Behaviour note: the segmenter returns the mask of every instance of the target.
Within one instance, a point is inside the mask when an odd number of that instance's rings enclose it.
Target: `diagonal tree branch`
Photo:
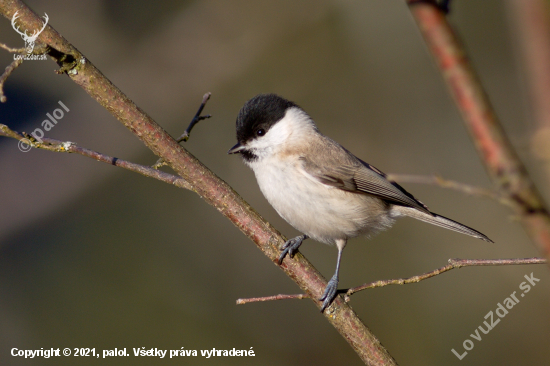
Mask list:
[[[48,25],[38,38],[50,47],[48,53],[61,67],[59,73],[66,72],[69,77],[137,136],[150,149],[169,164],[175,172],[188,182],[193,190],[232,222],[257,245],[272,262],[276,264],[279,254],[279,247],[284,241],[283,237],[251,207],[228,185],[195,158],[115,86],[88,60],[73,46]],[[370,365],[395,365],[395,361],[344,300],[339,296],[324,313],[327,320],[340,332],[364,362]],[[296,255],[293,260],[286,261],[280,268],[314,299],[320,298],[327,282],[316,269],[301,255]],[[23,30],[37,29],[42,23],[40,18],[20,0],[0,0],[0,13],[9,20],[17,10],[20,15],[18,22]],[[316,306],[320,307],[320,303],[314,300]]]
[[[481,84],[466,55],[464,48],[442,12],[434,5],[435,1],[406,0],[410,5],[410,9],[429,48],[458,107],[483,162],[493,182],[499,190],[514,205],[514,210],[520,217],[520,221],[531,239],[546,258],[550,258],[550,217],[544,202],[506,135]]]

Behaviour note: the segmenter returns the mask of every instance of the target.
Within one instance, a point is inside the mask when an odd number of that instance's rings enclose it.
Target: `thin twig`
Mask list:
[[[4,73],[0,77],[0,103],[4,103],[7,99],[4,93],[3,88],[6,81],[13,71],[22,64],[24,58],[20,57],[14,60],[11,64],[7,66]],[[18,49],[12,48],[0,42],[0,47],[12,53],[21,54],[27,54],[26,48],[22,48]],[[43,54],[47,52],[49,48],[46,44],[40,43],[33,48],[32,54]]]
[[[7,79],[11,74],[14,70],[22,64],[23,60],[23,59],[18,58],[20,59],[15,59],[11,64],[7,66],[4,72],[0,77],[0,102],[2,103],[6,102],[7,98],[4,94],[4,85]]]
[[[345,301],[348,302],[352,294],[366,289],[382,287],[390,285],[400,285],[414,283],[430,278],[457,268],[472,266],[491,266],[514,265],[543,264],[549,263],[546,258],[515,258],[513,259],[449,259],[447,265],[429,272],[407,278],[402,278],[386,280],[381,280],[365,284],[346,290],[339,290],[338,293],[345,293]],[[281,294],[272,296],[251,298],[238,299],[236,304],[245,304],[255,302],[271,301],[275,300],[292,299],[304,299],[310,296],[306,294]]]
[[[493,266],[512,265],[545,264],[549,262],[544,258],[514,258],[512,259],[448,259],[449,264],[445,266],[423,274],[414,276],[408,278],[404,278],[377,281],[348,289],[345,296],[347,302],[349,300],[349,296],[360,291],[371,288],[383,287],[389,285],[400,285],[419,282],[451,270],[457,268],[472,266]]]
[[[305,294],[298,294],[290,295],[280,294],[278,295],[263,297],[251,298],[237,299],[236,302],[237,305],[241,305],[254,302],[260,302],[277,300],[292,299],[306,299],[310,298],[309,295]]]
[[[12,48],[2,43],[0,43],[0,48],[4,49],[9,52],[12,53],[22,54],[26,53],[26,48]]]
[[[28,53],[27,49],[25,47],[21,48],[12,48],[2,43],[0,43],[0,48],[4,49],[9,52],[12,53],[20,54],[25,55],[23,54],[41,55],[48,52],[49,48],[47,44],[41,43],[35,43],[35,45],[31,53]]]
[[[191,131],[196,124],[200,121],[206,119],[211,118],[211,115],[200,116],[207,102],[210,98],[211,94],[209,91],[208,93],[204,94],[202,102],[196,114],[187,128],[183,134],[177,139],[175,140],[178,142],[187,141],[189,138]]]
[[[48,138],[42,138],[42,143],[37,142],[23,134],[17,132],[10,129],[6,125],[0,124],[0,136],[4,136],[13,138],[19,140],[21,145],[21,143],[40,149],[57,152],[74,153],[91,158],[95,160],[126,169],[148,177],[153,178],[178,187],[188,189],[192,187],[181,177],[154,169],[148,166],[141,165],[110,156],[79,146],[73,142],[65,142]]]
[[[189,125],[183,134],[176,140],[178,143],[185,142],[189,139],[190,133],[194,126],[200,121],[206,119],[211,118],[211,115],[200,116],[208,100],[210,99],[211,93],[207,92],[203,97],[201,104],[196,114],[191,121]],[[152,166],[152,168],[157,169],[167,164],[163,158],[159,158]]]
[[[387,176],[389,180],[397,181],[395,182],[400,183],[424,184],[435,185],[444,188],[452,189],[469,195],[493,199],[502,204],[510,207],[514,207],[514,202],[513,202],[505,196],[494,191],[470,185],[463,183],[445,179],[437,175],[431,176],[419,175],[397,174],[388,174]]]

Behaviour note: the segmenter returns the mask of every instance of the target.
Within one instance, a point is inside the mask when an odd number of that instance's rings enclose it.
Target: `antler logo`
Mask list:
[[[13,15],[11,23],[13,28],[17,33],[21,35],[25,43],[25,48],[29,56],[33,52],[36,40],[41,32],[45,29],[49,19],[48,14],[47,16],[46,12],[44,17],[45,21],[42,28],[39,31],[35,30],[32,35],[28,36],[27,31],[23,32],[20,31],[18,26],[16,26],[15,22],[18,17],[18,11]]]

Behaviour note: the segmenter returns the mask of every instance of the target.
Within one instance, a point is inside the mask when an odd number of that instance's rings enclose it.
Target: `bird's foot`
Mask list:
[[[283,261],[287,254],[293,259],[294,255],[298,252],[298,249],[304,240],[308,238],[308,236],[306,235],[301,235],[286,241],[282,248],[282,252],[278,260],[278,264],[281,265]]]
[[[325,312],[324,311],[333,301],[336,298],[337,294],[337,289],[339,280],[337,274],[335,274],[330,280],[327,285],[323,295],[319,300],[324,302],[323,303],[321,308],[321,312]]]

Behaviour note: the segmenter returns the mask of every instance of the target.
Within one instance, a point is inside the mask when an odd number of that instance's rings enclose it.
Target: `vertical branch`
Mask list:
[[[469,132],[492,180],[501,192],[514,203],[514,208],[529,236],[544,256],[550,258],[550,217],[539,193],[503,130],[476,74],[466,56],[464,48],[442,12],[432,2],[426,1],[407,0],[411,11],[427,44],[462,115]]]
[[[550,182],[550,52],[550,9],[548,1],[540,0],[508,0],[509,17],[515,27],[513,34],[517,45],[516,49],[520,55],[521,61],[525,68],[529,92],[529,100],[536,126],[531,142],[532,153],[543,161],[548,181]]]

